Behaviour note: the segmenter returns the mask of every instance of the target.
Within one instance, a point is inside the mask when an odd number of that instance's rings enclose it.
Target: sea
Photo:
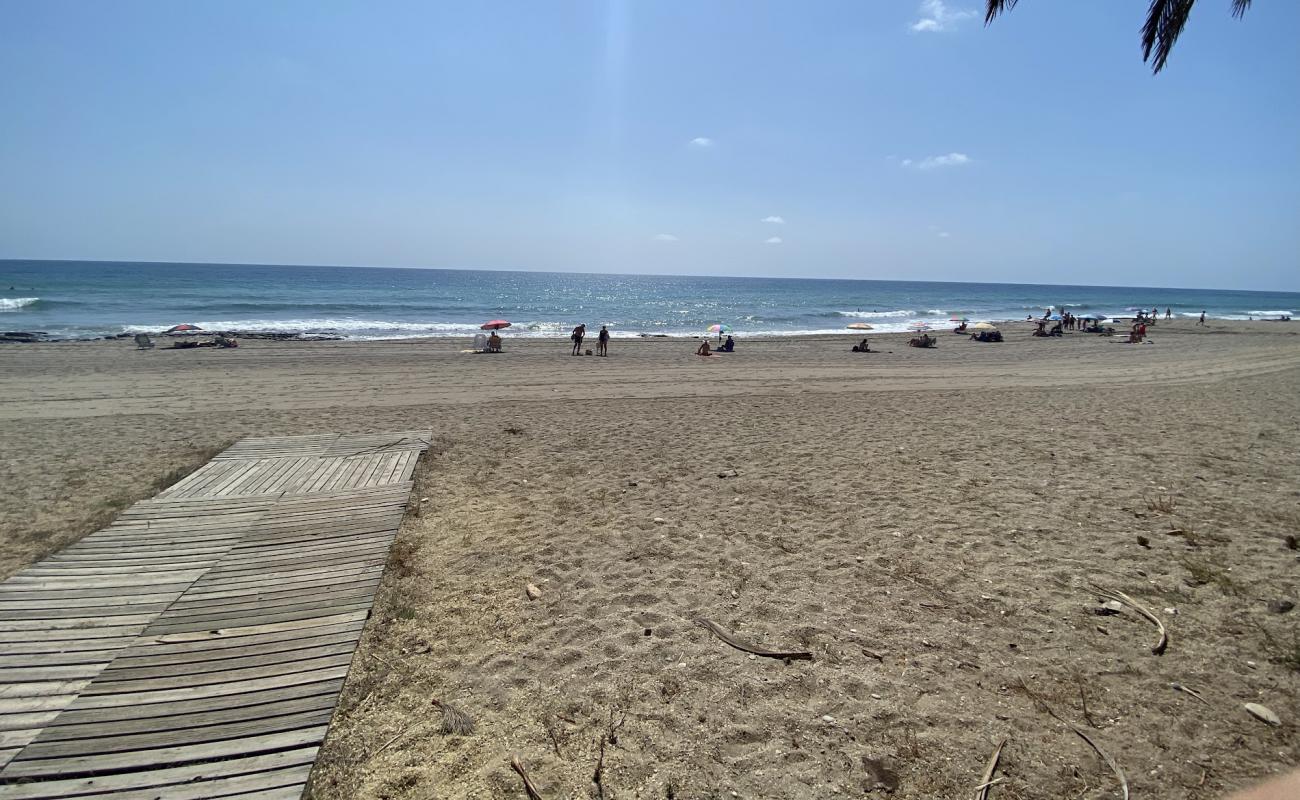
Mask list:
[[[1125,318],[1140,309],[1171,309],[1176,316],[1240,320],[1293,316],[1300,305],[1300,293],[1165,288],[823,279],[667,276],[399,268],[0,260],[0,330],[39,333],[49,339],[83,339],[141,332],[157,333],[182,322],[210,330],[331,336],[362,340],[469,336],[490,319],[510,320],[509,336],[564,337],[576,324],[607,325],[613,336],[700,336],[712,325],[727,325],[737,336],[766,337],[817,334],[862,335],[845,326],[865,321],[877,332],[905,331],[919,322],[945,327],[954,318],[996,322],[1042,315],[1047,308]]]

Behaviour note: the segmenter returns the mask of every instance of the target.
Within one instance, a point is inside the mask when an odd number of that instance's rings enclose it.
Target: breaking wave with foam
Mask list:
[[[41,298],[37,297],[31,297],[27,298],[0,298],[0,312],[15,312],[35,305],[40,302]]]

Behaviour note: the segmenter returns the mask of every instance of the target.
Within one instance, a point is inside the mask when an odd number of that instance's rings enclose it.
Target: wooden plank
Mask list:
[[[329,723],[333,707],[257,719],[204,726],[95,737],[90,739],[47,741],[42,738],[29,744],[22,753],[22,761],[41,759],[91,757],[128,751],[178,747],[234,739],[241,739],[322,726]]]
[[[362,610],[368,611],[373,602],[370,597],[356,601],[325,604],[295,611],[263,613],[255,612],[247,612],[247,616],[225,618],[225,615],[214,615],[212,619],[192,619],[182,620],[172,623],[164,619],[155,622],[149,629],[150,634],[186,633],[201,631],[218,624],[225,624],[237,626],[247,626],[311,620],[334,614]]]
[[[337,698],[331,693],[318,693],[250,706],[220,708],[192,714],[56,725],[45,727],[41,735],[42,744],[63,741],[93,739],[166,731],[179,731],[208,728],[235,723],[248,723],[260,720],[308,712],[331,711]]]
[[[171,667],[180,672],[199,669],[207,662],[256,656],[260,657],[289,656],[296,651],[305,650],[339,644],[356,644],[360,635],[360,628],[348,628],[340,626],[332,626],[333,632],[319,635],[286,638],[241,645],[222,642],[231,646],[192,650],[169,654],[150,651],[142,655],[122,655],[112,661],[112,669],[131,669],[145,667]]]
[[[298,800],[310,774],[311,764],[281,769],[266,770],[230,777],[221,777],[208,780],[195,780],[181,784],[132,790],[115,790],[107,796],[115,800],[207,800],[211,798],[239,798],[243,800],[270,800],[278,796],[290,800]],[[99,794],[63,795],[63,797],[105,797]],[[135,775],[159,772],[155,771],[131,773]],[[217,762],[224,765],[229,761]]]
[[[68,773],[79,774],[201,762],[216,759],[267,753],[286,748],[320,744],[326,732],[325,724],[286,732],[192,745],[67,758],[26,760],[21,754],[12,760],[0,775],[6,778],[57,776]]]
[[[345,582],[331,581],[315,581],[315,586],[275,586],[231,596],[187,595],[184,601],[179,601],[171,606],[173,613],[183,613],[201,609],[234,608],[241,604],[256,602],[283,602],[312,599],[319,595],[341,592],[352,592],[363,587],[373,591],[380,574],[376,569]]]
[[[345,664],[327,667],[312,671],[298,671],[234,683],[222,683],[155,691],[121,692],[99,695],[80,695],[70,707],[77,709],[120,707],[169,702],[173,701],[234,696],[263,689],[284,687],[346,677],[347,668]]]
[[[258,596],[241,603],[232,603],[226,602],[190,604],[179,608],[174,607],[162,618],[173,622],[194,617],[216,615],[236,616],[251,610],[286,610],[300,606],[313,606],[332,599],[340,599],[371,596],[374,592],[377,578],[355,584],[346,589],[340,587],[328,588],[312,594],[291,594],[287,596],[273,597]]]
[[[261,664],[256,666],[212,672],[205,672],[126,680],[117,680],[114,674],[105,674],[82,690],[80,697],[84,700],[108,695],[127,694],[139,694],[213,686],[248,682],[281,676],[347,666],[351,662],[352,652],[350,648],[346,652],[295,661]]]
[[[13,642],[0,642],[0,655],[11,655],[45,653],[67,653],[79,651],[96,651],[117,648],[124,648],[134,640],[138,634],[91,639],[55,640],[28,640]]]
[[[335,698],[343,683],[342,677],[329,680],[313,681],[232,695],[186,699],[138,706],[111,706],[87,709],[71,708],[64,711],[48,726],[52,729],[65,725],[76,725],[151,720],[156,725],[176,725],[175,720],[169,718],[190,717],[199,718],[207,714],[235,709],[255,716],[263,706],[304,698],[324,695]]]

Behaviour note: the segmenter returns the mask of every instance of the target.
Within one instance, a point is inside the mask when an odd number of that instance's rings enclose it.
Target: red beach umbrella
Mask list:
[[[167,330],[166,333],[197,331],[204,330],[197,326],[192,324],[180,324],[172,327]]]
[[[498,319],[487,322],[479,327],[483,330],[496,330],[510,327],[512,323],[506,320],[502,320]]]

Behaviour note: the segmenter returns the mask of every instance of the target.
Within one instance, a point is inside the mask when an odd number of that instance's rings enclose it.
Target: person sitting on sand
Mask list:
[[[490,335],[487,341],[487,348],[486,352],[491,353],[498,353],[502,352],[501,348],[502,340],[496,330],[493,330]]]
[[[696,352],[696,356],[709,356],[711,355],[709,343],[707,339],[704,339],[701,343]]]
[[[734,351],[735,344],[732,336],[728,335],[724,343],[717,348],[717,352],[725,352],[730,353]]]
[[[931,348],[936,346],[937,340],[932,337],[927,333],[923,333],[920,337],[914,337],[908,341],[910,346],[924,348]]]
[[[868,339],[864,337],[860,344],[852,346],[852,352],[871,352],[869,348]]]
[[[953,329],[953,333],[958,334],[964,334],[967,329],[967,323],[963,320],[958,326]]]

